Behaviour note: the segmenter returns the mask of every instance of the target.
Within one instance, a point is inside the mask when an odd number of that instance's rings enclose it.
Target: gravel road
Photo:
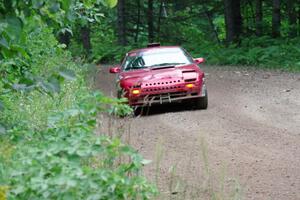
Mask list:
[[[145,158],[154,161],[145,167],[145,174],[151,180],[157,183],[161,192],[160,199],[214,199],[225,199],[286,200],[300,200],[300,74],[294,74],[271,71],[259,71],[224,67],[204,66],[204,70],[207,75],[207,82],[209,97],[209,108],[205,110],[194,110],[185,105],[167,105],[150,108],[149,115],[135,118],[108,120],[102,116],[103,128],[110,122],[109,128],[111,132],[112,126],[117,127],[113,131],[125,132],[122,137],[137,149]],[[109,75],[107,67],[101,66],[97,75],[96,81],[97,87],[110,96],[115,95],[114,80],[114,75]]]

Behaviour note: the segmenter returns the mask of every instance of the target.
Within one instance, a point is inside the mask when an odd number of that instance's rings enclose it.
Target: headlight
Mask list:
[[[190,89],[195,87],[195,85],[191,83],[190,84],[186,84],[186,87]]]
[[[135,95],[139,95],[141,91],[138,89],[134,89],[130,92]]]

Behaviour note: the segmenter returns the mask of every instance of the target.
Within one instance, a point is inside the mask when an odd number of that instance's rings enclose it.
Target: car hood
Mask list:
[[[130,87],[135,85],[139,85],[146,82],[153,81],[172,79],[194,79],[200,76],[198,75],[202,73],[203,73],[199,68],[198,66],[194,64],[189,64],[191,65],[177,66],[155,67],[151,68],[121,72],[119,75],[120,83],[122,88],[125,88]]]

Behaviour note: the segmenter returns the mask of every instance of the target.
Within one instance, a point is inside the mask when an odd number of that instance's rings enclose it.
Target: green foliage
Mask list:
[[[219,45],[208,42],[199,43],[201,44],[197,48],[199,52],[193,51],[195,56],[199,56],[200,55],[206,58],[209,64],[228,65],[238,65],[249,66],[264,67],[276,69],[281,69],[291,71],[299,71],[300,67],[299,62],[300,50],[299,52],[300,47],[297,42],[298,38],[296,39],[281,39],[283,40],[268,38],[270,37],[263,37],[259,38],[244,38],[240,45],[234,44],[228,47],[224,47]],[[187,49],[191,48],[189,47],[196,48],[192,45],[186,44]]]
[[[142,46],[142,43],[138,46],[134,44],[133,45],[124,47],[117,45],[117,39],[116,34],[111,25],[104,22],[99,24],[95,24],[91,26],[92,33],[91,34],[91,44],[92,48],[91,53],[87,58],[89,60],[94,63],[119,63],[126,53],[131,50]],[[80,42],[78,40],[80,39],[72,39],[69,49],[74,57],[82,57],[82,55],[85,55],[84,50]]]
[[[118,1],[119,0],[107,0],[103,2],[104,4],[111,8],[115,7],[117,5]]]
[[[102,24],[92,26],[91,43],[93,48],[92,51],[91,59],[95,62],[104,61],[111,61],[111,58],[115,55],[116,47],[114,47],[118,45],[115,44],[117,39],[114,31],[110,25],[108,24],[100,23]]]
[[[0,15],[0,36],[1,46],[0,53],[2,57],[6,59],[13,58],[19,55],[21,55],[27,59],[29,59],[27,52],[23,45],[23,44],[27,38],[26,37],[28,33],[24,32],[24,27],[30,26],[33,28],[39,27],[42,22],[46,22],[51,23],[52,27],[56,28],[61,27],[67,24],[70,18],[66,15],[70,10],[71,7],[67,5],[69,5],[70,0],[37,1],[32,0],[25,1],[21,1],[14,0],[10,1],[5,1],[5,3],[1,5],[0,9],[5,11],[4,15]],[[34,21],[34,26],[31,25]]]
[[[9,198],[12,199],[149,199],[155,192],[154,187],[148,184],[145,179],[141,176],[140,171],[143,165],[147,162],[132,148],[122,144],[118,139],[109,139],[106,137],[97,137],[94,133],[96,124],[97,112],[106,110],[106,104],[119,103],[108,98],[99,93],[85,96],[80,103],[72,108],[49,116],[46,128],[43,130],[26,132],[26,140],[22,140],[21,144],[16,147],[13,154],[14,159],[9,162],[8,168],[2,164],[2,169],[4,166],[5,177],[4,184],[9,186]],[[18,130],[12,130],[9,134],[17,134]]]
[[[116,115],[124,115],[129,114],[133,111],[123,101],[106,97],[100,93],[91,94],[86,86],[84,78],[85,74],[85,69],[74,63],[70,54],[57,43],[50,29],[44,27],[28,34],[29,40],[24,44],[31,54],[30,69],[32,73],[47,79],[54,74],[65,81],[58,83],[60,91],[56,93],[45,94],[35,90],[28,92],[24,90],[19,90],[15,92],[5,92],[10,89],[2,88],[1,99],[6,108],[1,111],[0,120],[1,124],[0,143],[0,198],[17,199],[149,199],[155,194],[155,188],[146,181],[141,172],[143,165],[147,163],[134,149],[121,143],[118,139],[109,139],[104,136],[99,137],[95,135],[97,117],[99,112],[106,112]],[[64,70],[59,69],[63,66]]]
[[[0,2],[0,78],[0,199],[130,199],[150,199],[155,192],[155,188],[145,180],[141,172],[143,165],[147,163],[134,149],[121,143],[119,139],[95,136],[98,113],[105,112],[119,116],[129,115],[133,110],[121,100],[113,99],[106,97],[100,93],[91,93],[87,85],[85,78],[87,71],[86,65],[74,63],[71,54],[65,50],[66,46],[58,43],[53,33],[62,28],[66,31],[72,32],[69,28],[70,24],[79,18],[89,20],[97,15],[95,7],[103,4],[112,7],[116,4],[115,0],[102,1],[98,0],[83,1],[84,14],[75,9],[82,1],[69,0],[37,1],[33,0],[21,1],[13,0],[11,1]],[[92,18],[84,18],[88,15]]]
[[[44,80],[40,77],[34,77],[38,74],[31,66],[37,59],[36,55],[45,56],[44,52],[52,54],[56,51],[63,51],[58,48],[51,49],[52,51],[45,51],[49,46],[53,46],[56,42],[55,38],[49,38],[49,41],[37,40],[41,48],[33,48],[27,44],[30,43],[35,47],[36,44],[29,41],[37,34],[43,37],[39,32],[47,27],[51,27],[48,32],[43,34],[52,34],[55,30],[58,32],[72,32],[70,24],[75,23],[78,19],[83,24],[96,20],[101,14],[98,7],[105,5],[112,7],[116,4],[116,0],[89,0],[82,3],[78,0],[63,0],[39,1],[33,0],[21,1],[13,0],[11,1],[5,1],[0,4],[1,15],[0,16],[0,73],[2,85],[6,88],[23,89],[29,90],[36,89],[44,90],[49,93],[59,91],[58,84],[63,76],[57,77],[62,73],[50,74],[53,77]],[[49,76],[48,69],[43,72]],[[57,65],[62,65],[65,63],[61,63]],[[42,69],[39,65],[37,68]]]
[[[64,101],[69,101],[72,105],[67,109],[60,107],[49,109],[44,108],[54,101],[39,102],[43,105],[39,108],[45,113],[47,120],[36,119],[47,123],[42,126],[34,126],[27,122],[23,126],[19,124],[8,130],[5,134],[1,136],[1,141],[5,141],[5,138],[9,138],[17,144],[14,148],[10,143],[1,143],[0,153],[0,184],[8,186],[10,199],[102,199],[148,199],[155,193],[155,189],[147,183],[140,173],[141,167],[147,163],[136,151],[129,147],[120,143],[118,139],[109,139],[106,137],[97,137],[94,133],[96,125],[97,113],[106,111],[110,112],[114,111],[117,114],[127,114],[132,111],[119,100],[110,99],[99,93],[91,95],[84,90],[80,92],[80,98],[75,95],[70,99],[64,95]],[[40,94],[39,98],[34,99],[33,101],[21,104],[24,107],[31,107],[31,109],[22,112],[32,112],[32,103],[34,107],[44,95]],[[72,89],[71,85],[65,85],[68,89],[74,92],[76,88]],[[61,103],[58,97],[53,103]],[[30,93],[31,97],[38,94]],[[23,116],[19,122],[24,122]],[[30,123],[37,124],[34,120]],[[75,101],[80,103],[74,105]],[[40,112],[38,116],[42,116]],[[54,111],[62,110],[58,112]]]
[[[80,82],[71,82],[75,77],[74,72],[79,72],[80,70],[78,66],[71,62],[72,58],[70,54],[62,49],[52,34],[51,33],[51,29],[45,28],[37,29],[29,34],[27,42],[24,44],[27,48],[32,58],[30,62],[30,69],[22,70],[25,72],[16,72],[16,69],[11,66],[7,66],[11,72],[4,77],[8,80],[4,83],[11,85],[9,87],[4,84],[0,85],[0,99],[2,100],[4,109],[3,113],[0,117],[0,121],[8,126],[15,124],[24,124],[40,126],[46,122],[43,122],[46,111],[62,107],[69,107],[68,102],[69,98],[75,98],[76,92],[74,93],[72,90],[80,92]],[[54,103],[52,98],[56,98],[60,99],[60,103]],[[48,95],[44,95],[40,93],[46,91]],[[69,81],[67,83],[63,84],[65,81]],[[30,104],[30,102],[34,102],[34,104]],[[78,77],[79,80],[83,78]]]

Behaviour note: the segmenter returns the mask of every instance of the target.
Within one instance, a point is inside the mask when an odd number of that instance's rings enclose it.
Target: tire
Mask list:
[[[141,107],[133,107],[133,113],[135,117],[139,116],[143,114],[143,108]]]
[[[149,114],[149,107],[145,106],[141,106],[143,107],[131,107],[133,108],[133,112],[134,116],[137,116],[135,117],[140,116],[144,116]]]
[[[208,93],[206,89],[205,91],[205,95],[206,96],[195,99],[195,105],[196,109],[207,109],[208,105]]]

